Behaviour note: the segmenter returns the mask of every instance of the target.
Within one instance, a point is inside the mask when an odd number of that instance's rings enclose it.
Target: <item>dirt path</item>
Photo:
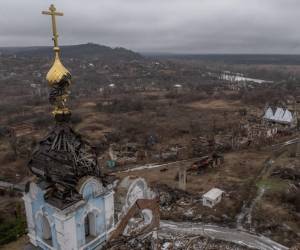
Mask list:
[[[190,159],[184,160],[172,162],[160,164],[148,164],[132,168],[125,170],[118,171],[117,173],[125,173],[137,171],[148,169],[152,169],[164,167],[177,167],[178,169],[178,164],[183,163],[189,162],[193,162],[198,160],[201,158],[194,158]]]
[[[264,180],[268,178],[271,173],[275,160],[281,156],[284,153],[289,150],[289,147],[295,144],[299,144],[299,138],[294,138],[296,139],[289,140],[272,146],[273,149],[271,154],[265,161],[262,169],[255,181],[255,183],[259,182],[260,180]],[[256,205],[262,198],[267,188],[267,187],[263,186],[260,186],[257,191],[254,197],[250,198],[248,202],[244,204],[241,211],[237,216],[237,228],[240,229],[244,229],[243,225],[248,225],[250,230],[252,230],[251,226],[252,222],[252,212],[254,209]]]
[[[264,194],[266,190],[264,187],[260,187],[255,198],[251,201],[249,206],[244,205],[242,208],[241,212],[237,216],[237,228],[241,230],[244,230],[243,224],[245,223],[250,226],[250,231],[252,231],[252,226],[251,228],[252,222],[252,213],[257,203],[260,201]]]

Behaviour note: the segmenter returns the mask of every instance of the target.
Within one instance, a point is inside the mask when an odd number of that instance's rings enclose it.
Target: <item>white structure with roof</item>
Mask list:
[[[267,121],[273,122],[285,125],[290,125],[288,126],[295,127],[297,124],[297,117],[296,112],[293,113],[287,109],[285,109],[278,107],[276,108],[275,113],[271,107],[269,107],[265,112],[263,118],[264,119]]]
[[[211,208],[213,207],[220,202],[224,193],[224,191],[220,189],[216,188],[212,188],[211,190],[204,194],[202,198],[203,200],[203,206],[207,206]]]

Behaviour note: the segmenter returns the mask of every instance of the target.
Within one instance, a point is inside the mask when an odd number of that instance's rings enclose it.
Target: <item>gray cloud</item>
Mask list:
[[[58,17],[60,40],[60,44],[75,44],[91,42],[113,46],[121,46],[138,51],[151,52],[194,53],[300,53],[300,28],[298,28],[300,0],[158,0],[52,0],[0,0],[0,46],[20,46],[47,45],[51,44],[50,35],[50,18],[40,14],[41,10],[46,10],[51,3],[55,4],[58,10],[65,13],[65,17]]]

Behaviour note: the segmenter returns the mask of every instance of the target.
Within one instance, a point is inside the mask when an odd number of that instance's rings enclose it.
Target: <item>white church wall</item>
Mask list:
[[[113,202],[113,199],[107,199],[106,197],[113,193],[112,189],[106,192],[108,193],[104,193],[104,189],[101,183],[95,178],[91,177],[83,181],[79,189],[85,200],[86,204],[76,211],[75,215],[77,240],[78,244],[81,248],[79,249],[84,249],[88,246],[92,249],[90,245],[96,245],[101,243],[106,240],[106,236],[107,232],[106,227],[106,210],[108,206],[113,208],[113,204],[108,205],[107,203]],[[93,239],[88,243],[85,234],[85,219],[88,215],[88,219],[93,218],[89,222],[89,231],[90,235]],[[113,209],[111,212],[113,213]]]
[[[105,218],[106,230],[108,234],[114,229],[114,192],[112,191],[105,196],[105,203],[104,201],[105,207]]]
[[[31,228],[28,235],[30,240],[33,245],[41,247],[43,249],[60,249],[57,243],[55,226],[54,223],[54,219],[53,215],[55,211],[53,207],[46,203],[44,199],[44,192],[35,182],[30,183],[29,192],[24,195],[24,199],[27,201],[26,213],[29,212],[27,215],[28,221]],[[46,219],[49,224],[51,232],[51,240],[46,241],[43,237],[43,230],[46,230],[44,226]],[[51,244],[48,243],[51,242]]]
[[[25,204],[26,217],[27,221],[28,235],[30,242],[35,246],[37,246],[36,237],[35,227],[35,223],[33,215],[32,202],[32,200],[30,196],[30,193],[27,193],[23,195],[23,199]]]
[[[29,236],[32,244],[46,250],[72,250],[85,249],[87,246],[98,245],[105,241],[107,232],[106,227],[108,223],[107,221],[113,218],[114,207],[113,204],[113,190],[109,191],[105,194],[100,195],[93,184],[87,184],[84,191],[85,199],[85,203],[75,208],[73,212],[66,213],[55,208],[49,204],[44,199],[44,193],[35,183],[31,183],[30,191],[26,194],[24,194],[24,198],[26,209],[26,213],[28,220]],[[89,215],[93,217],[90,224],[92,228],[89,228],[91,235],[95,238],[86,243],[84,218]],[[43,239],[43,233],[47,228],[42,226],[46,223],[45,220],[49,222],[49,228],[47,232],[49,240]],[[113,225],[110,224],[110,229],[113,229]],[[49,235],[51,232],[51,238]]]
[[[54,215],[55,221],[55,225],[57,241],[59,246],[61,250],[74,250],[78,249],[78,244],[77,240],[76,227],[75,214],[73,213],[69,215],[65,215],[57,213]]]

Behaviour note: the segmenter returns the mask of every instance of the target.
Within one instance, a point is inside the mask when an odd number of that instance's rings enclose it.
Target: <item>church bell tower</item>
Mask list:
[[[71,83],[71,74],[61,61],[56,20],[56,16],[63,16],[63,13],[57,12],[55,6],[51,5],[48,12],[43,10],[42,14],[51,16],[54,47],[54,62],[46,77],[50,88],[49,101],[53,108],[54,126],[46,136],[38,144],[34,150],[28,165],[29,169],[35,176],[35,180],[27,183],[24,198],[28,227],[28,234],[31,244],[39,249],[48,250],[72,250],[97,249],[106,242],[109,234],[114,228],[114,192],[111,184],[107,183],[102,177],[96,154],[90,144],[84,140],[81,136],[73,130],[70,124],[71,112],[67,105]]]

